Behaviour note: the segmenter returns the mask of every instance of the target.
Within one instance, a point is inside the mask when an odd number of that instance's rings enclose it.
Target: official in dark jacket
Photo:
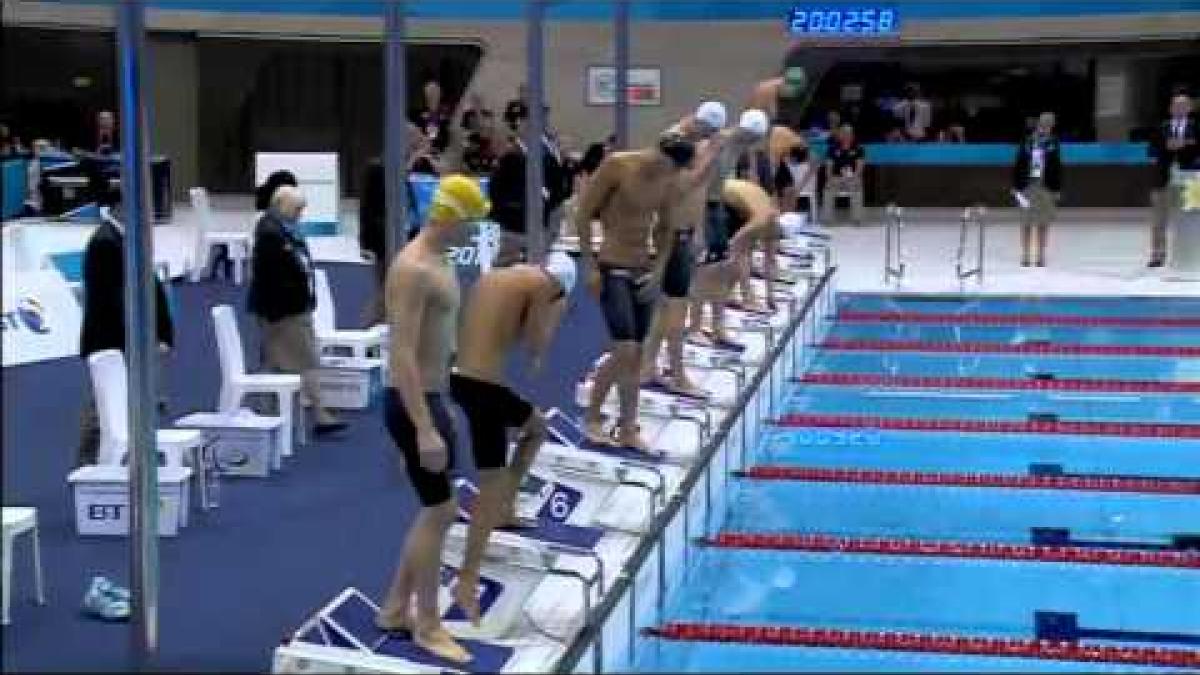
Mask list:
[[[113,209],[119,207],[121,193],[114,189],[98,197],[104,217],[86,244],[83,263],[83,313],[80,338],[80,356],[85,359],[93,353],[113,349],[125,352],[125,325],[124,228]],[[89,374],[81,420],[81,430],[76,467],[97,463],[100,436],[99,421]],[[155,316],[160,355],[168,354],[174,343],[173,321],[162,282],[155,277]],[[165,407],[165,397],[160,396],[160,411]],[[159,392],[166,391],[160,376]]]
[[[1150,145],[1150,154],[1154,161],[1154,181],[1151,195],[1152,218],[1151,254],[1148,267],[1160,267],[1165,264],[1167,245],[1167,226],[1169,214],[1174,203],[1174,192],[1170,185],[1172,174],[1175,167],[1185,170],[1200,168],[1200,130],[1197,119],[1192,112],[1192,100],[1186,95],[1181,94],[1174,97],[1171,101],[1168,118],[1157,128]]]
[[[315,433],[319,436],[343,429],[346,425],[338,421],[322,404],[318,381],[319,355],[312,313],[316,306],[314,267],[308,247],[294,229],[305,206],[304,197],[297,188],[282,185],[272,195],[269,208],[256,225],[252,258],[252,276],[248,299],[249,311],[261,320],[264,367],[279,372],[297,374],[303,378],[303,395],[313,408],[316,422]]]
[[[1013,190],[1022,209],[1022,245],[1023,249],[1022,266],[1027,267],[1033,265],[1044,267],[1049,225],[1054,221],[1061,192],[1062,178],[1061,144],[1054,131],[1055,115],[1047,112],[1040,115],[1034,132],[1020,144],[1015,161],[1013,179]]]
[[[501,228],[499,250],[494,265],[501,266],[515,264],[528,258],[526,232],[526,204],[525,181],[527,153],[523,138],[526,120],[522,120],[518,134],[514,137],[508,150],[501,156],[489,178],[488,190],[492,208],[489,218],[497,223]],[[557,238],[558,230],[556,224],[561,222],[560,208],[571,194],[571,178],[555,143],[544,135],[542,139],[543,185],[543,248],[547,251]]]

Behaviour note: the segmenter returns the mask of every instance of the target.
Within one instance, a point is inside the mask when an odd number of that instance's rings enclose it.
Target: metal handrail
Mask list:
[[[709,469],[710,464],[737,425],[741,425],[750,403],[801,325],[817,303],[836,272],[837,267],[830,267],[814,287],[777,342],[771,347],[763,366],[757,370],[746,387],[740,390],[730,413],[721,422],[669,501],[641,540],[616,579],[574,641],[557,663],[555,673],[573,673],[587,649],[599,640],[605,625],[648,558],[659,548],[660,580],[665,579],[664,562],[665,546],[659,546],[670,524],[681,509],[686,509],[692,490]],[[665,591],[660,583],[659,602],[665,602]],[[744,429],[741,442],[746,442]],[[631,624],[630,631],[636,631]]]
[[[894,203],[886,205],[885,214],[884,234],[885,242],[885,255],[883,267],[883,278],[885,286],[894,280],[898,283],[904,276],[906,266],[902,259],[901,240],[901,230],[903,226],[904,209]]]
[[[961,218],[959,241],[956,260],[956,276],[960,283],[971,277],[975,277],[977,282],[982,284],[984,273],[984,259],[986,234],[984,217],[988,211],[981,204],[965,208]],[[966,261],[971,225],[975,225],[977,236],[976,259],[974,267],[966,268]]]

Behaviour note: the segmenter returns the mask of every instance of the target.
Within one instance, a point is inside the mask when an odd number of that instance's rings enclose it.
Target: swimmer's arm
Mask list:
[[[423,323],[427,297],[430,292],[430,280],[421,269],[405,264],[398,264],[388,275],[386,292],[390,342],[389,365],[391,384],[397,389],[418,433],[435,430],[431,416],[425,402],[423,382],[417,360],[417,352]]]
[[[698,154],[691,167],[683,172],[683,179],[685,183],[692,185],[698,185],[704,178],[721,152],[722,144],[717,139],[721,138],[720,133],[712,139],[704,143],[704,147]]]
[[[665,274],[667,263],[670,257],[671,241],[675,227],[672,218],[673,210],[673,203],[682,196],[668,191],[668,196],[659,207],[655,224],[652,234],[655,253],[655,262],[653,270],[654,279],[661,280]]]
[[[594,266],[595,262],[592,247],[592,222],[599,214],[617,187],[618,166],[612,159],[605,159],[593,174],[587,187],[581,197],[575,215],[575,223],[579,241],[581,263],[586,269]]]

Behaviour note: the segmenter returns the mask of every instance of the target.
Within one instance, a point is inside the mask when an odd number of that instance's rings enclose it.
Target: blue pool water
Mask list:
[[[1032,639],[1035,611],[1073,612],[1083,627],[1124,631],[1106,644],[1145,646],[1148,633],[1159,633],[1157,647],[1198,650],[1200,639],[1200,569],[1129,566],[699,547],[692,550],[676,595],[663,611],[662,622],[733,623]],[[1156,549],[1172,547],[1173,537],[1200,533],[1200,495],[766,480],[729,477],[728,510],[718,530],[729,532],[815,534],[854,537],[983,542],[1032,543],[1034,528],[1064,529],[1077,545]],[[1069,474],[1200,479],[1200,440],[1032,434],[772,427],[763,434],[752,463],[801,467],[1029,475],[1035,465],[1049,465]],[[881,385],[794,384],[781,412],[968,420],[1022,420],[1037,412],[1073,421],[1112,421],[1200,425],[1200,394],[1141,394],[1018,390],[920,389]],[[955,654],[926,654],[864,649],[772,646],[643,638],[632,669],[658,672],[887,671],[1000,672],[1170,672],[1168,668]],[[1200,359],[973,354],[926,354],[821,350],[809,372],[952,377],[1028,378],[1032,373],[1048,373],[1061,379],[1200,381]],[[1200,299],[905,298],[852,294],[837,299],[841,311],[1019,314],[1148,317],[1200,317]],[[1004,342],[1031,340],[1100,345],[1200,345],[1200,329],[1058,328],[844,322],[835,321],[828,337],[844,339]]]

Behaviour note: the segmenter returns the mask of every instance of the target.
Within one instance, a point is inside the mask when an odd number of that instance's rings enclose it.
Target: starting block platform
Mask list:
[[[565,650],[562,645],[545,638],[491,641],[460,639],[460,643],[472,654],[472,660],[466,664],[460,664],[435,657],[419,647],[406,636],[382,631],[374,625],[379,607],[358,589],[349,586],[307,620],[274,651],[272,673],[517,673],[550,671]]]

